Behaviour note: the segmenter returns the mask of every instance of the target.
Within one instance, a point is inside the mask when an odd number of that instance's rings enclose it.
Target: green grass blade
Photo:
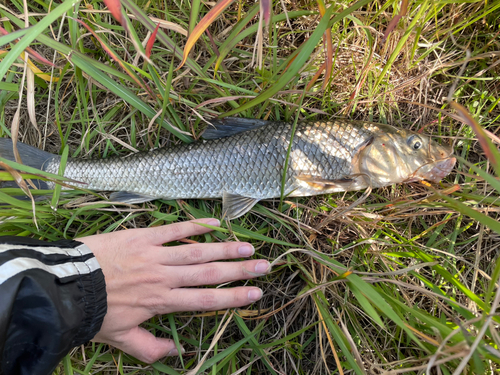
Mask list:
[[[258,343],[254,336],[250,340],[250,345],[253,350],[257,352],[257,354],[262,357],[263,362],[270,374],[277,375],[269,360],[268,356],[263,349],[259,347]],[[242,318],[237,315],[234,315],[235,322],[245,337],[251,335],[251,331],[247,326]]]
[[[6,35],[1,36],[0,39],[0,47],[2,47],[7,44],[19,38],[20,38],[30,31],[32,29],[29,27],[27,28],[21,29],[14,31],[13,31]]]
[[[305,327],[278,340],[274,340],[271,342],[266,344],[262,344],[258,345],[258,348],[263,349],[277,346],[283,344],[285,344],[295,338],[301,335],[305,332],[312,328],[321,323],[318,321],[316,322],[311,324]]]
[[[7,55],[3,59],[0,63],[0,80],[4,77],[10,67],[20,55],[36,38],[40,34],[56,20],[71,8],[75,2],[74,0],[65,0],[62,4],[58,5],[54,10],[47,15],[35,25],[26,34],[20,41],[16,43]]]
[[[86,62],[78,53],[74,53],[71,57],[71,61],[75,63],[80,68],[99,82],[107,87],[111,91],[151,119],[157,114],[153,109],[134,94],[131,90],[124,86],[121,86],[101,71]],[[188,143],[192,141],[190,137],[181,133],[176,129],[172,128],[169,124],[164,122],[165,123],[160,124],[183,141]]]
[[[4,90],[7,91],[18,92],[19,90],[19,85],[14,83],[12,83],[0,82],[0,91]]]
[[[152,32],[156,29],[156,24],[150,19],[134,1],[130,0],[121,0],[122,4],[129,9],[131,13],[135,15],[140,22],[150,31]],[[162,43],[174,53],[176,57],[182,60],[182,55],[183,49],[175,44],[163,31],[160,27],[157,34],[157,39]],[[195,72],[199,76],[208,78],[203,71],[199,65],[191,59],[189,57],[186,62],[186,65]]]
[[[160,362],[156,362],[151,365],[154,369],[155,369],[169,375],[181,375],[181,374],[170,367]]]
[[[100,343],[95,351],[92,356],[87,362],[84,372],[86,373],[90,373],[91,370],[93,365],[97,360],[99,356],[101,351],[105,345],[106,344]]]
[[[379,315],[373,307],[371,303],[355,285],[353,282],[349,284],[350,289],[362,307],[364,312],[383,329],[387,329],[386,328],[381,319]]]
[[[175,344],[177,350],[179,354],[179,358],[181,362],[183,368],[185,367],[182,355],[182,348],[180,343],[178,334],[175,322],[174,314],[170,313],[171,314],[167,314],[167,315],[169,322],[171,331]]]
[[[438,319],[434,317],[420,309],[409,306],[403,303],[397,299],[383,292],[380,292],[383,296],[390,304],[396,308],[400,309],[415,318],[418,318],[421,322],[425,323],[429,330],[431,334],[433,329],[437,329],[442,337],[446,337],[451,333],[453,329],[448,326],[449,325],[444,324]],[[459,342],[463,340],[463,336],[458,335],[453,337],[452,342]]]
[[[64,370],[64,374],[67,375],[74,375],[73,368],[71,361],[71,358],[69,354],[64,357],[62,362],[63,364]]]
[[[231,228],[233,233],[240,237],[245,238],[272,243],[289,247],[295,247],[298,245],[268,237],[259,233],[245,228],[239,225],[231,223]],[[209,218],[214,216],[208,213],[193,207],[186,203],[185,206],[195,218]],[[198,224],[210,228],[218,232],[227,233],[231,232],[228,229],[217,227],[212,226],[205,224]]]
[[[313,295],[316,305],[320,311],[325,323],[327,326],[330,333],[339,347],[342,354],[346,358],[352,369],[356,374],[361,375],[365,374],[363,370],[359,366],[354,357],[352,356],[350,348],[348,347],[347,340],[344,334],[338,325],[334,321],[330,311],[325,307],[323,301],[326,299],[322,291],[316,291]]]
[[[63,150],[61,157],[58,174],[62,177],[64,174],[64,172],[69,153],[69,147],[66,145]],[[52,207],[57,207],[58,205],[60,195],[62,187],[60,184],[56,184],[52,198],[52,202],[51,203]]]
[[[461,213],[470,217],[489,228],[500,234],[500,222],[460,202],[444,194],[440,194],[440,197],[447,202],[448,202],[448,206]]]
[[[394,62],[400,54],[408,39],[413,33],[413,31],[416,25],[421,19],[424,13],[429,6],[429,1],[425,0],[420,4],[419,3],[418,11],[411,22],[402,38],[398,42],[391,55],[387,61],[382,71],[376,80],[374,86],[375,89],[378,86],[391,68]]]
[[[197,22],[199,18],[200,5],[201,1],[199,0],[194,0],[192,1],[191,2],[191,8],[189,24],[189,34],[187,35],[190,35],[195,27]]]
[[[406,325],[404,321],[400,317],[390,306],[387,302],[372,285],[369,284],[364,281],[358,276],[354,274],[352,274],[347,277],[348,283],[350,286],[352,285],[360,291],[374,306],[378,308],[379,311],[390,319],[408,334],[419,346],[423,347],[422,343]]]
[[[70,179],[54,174],[36,169],[36,168],[31,167],[0,157],[0,161],[19,171],[25,172],[45,178],[60,181],[67,182],[71,181]]]
[[[36,35],[36,40],[44,45],[57,51],[65,55],[70,55],[76,51],[68,46],[62,43],[58,42],[51,38],[43,34]],[[129,82],[133,82],[132,78],[127,75],[127,74],[120,72],[106,64],[104,64],[89,57],[81,54],[81,58],[85,60],[88,63],[99,69],[116,77],[124,80]],[[6,17],[15,24],[19,27],[24,27],[24,22],[16,18],[11,14],[7,12],[2,12],[0,7],[0,14]]]
[[[329,7],[316,28],[307,41],[303,45],[301,52],[289,67],[273,85],[254,99],[242,105],[238,108],[230,111],[222,115],[221,117],[231,116],[253,107],[265,101],[273,96],[278,92],[289,82],[294,79],[299,70],[302,69],[321,39],[327,27],[332,27],[334,23],[339,21],[356,10],[370,2],[370,0],[361,0],[338,14],[330,22],[330,18],[335,8],[333,5]]]
[[[263,321],[255,328],[253,332],[237,342],[226,349],[218,353],[208,360],[200,367],[199,372],[200,373],[216,365],[220,361],[236,352],[240,348],[247,342],[250,340],[261,331],[264,325],[265,321]]]
[[[279,209],[281,211],[283,200],[285,196],[285,192],[286,180],[288,172],[288,166],[294,138],[296,129],[298,122],[300,113],[302,106],[303,100],[305,96],[305,89],[300,98],[300,99],[294,122],[293,123],[288,146],[287,151],[281,182],[280,200]]]

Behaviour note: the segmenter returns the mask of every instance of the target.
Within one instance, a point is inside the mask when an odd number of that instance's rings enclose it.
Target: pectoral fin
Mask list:
[[[223,194],[223,217],[232,220],[237,218],[247,213],[259,200],[259,199],[242,196],[238,194],[234,194],[225,192]]]
[[[356,176],[346,176],[339,179],[325,179],[319,176],[309,175],[304,174],[298,176],[297,179],[308,184],[313,188],[317,190],[327,190],[332,189],[337,187],[347,189],[351,184],[355,182]]]
[[[123,191],[118,191],[120,192],[113,192],[110,196],[110,201],[120,202],[125,203],[134,204],[141,203],[153,200],[159,197],[154,197],[142,194]]]

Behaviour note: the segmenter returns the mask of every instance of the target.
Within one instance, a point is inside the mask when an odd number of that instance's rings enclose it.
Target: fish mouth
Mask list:
[[[450,157],[445,159],[439,160],[425,165],[418,169],[415,173],[412,180],[419,179],[424,179],[433,182],[438,182],[449,174],[452,170],[456,162],[456,157]]]

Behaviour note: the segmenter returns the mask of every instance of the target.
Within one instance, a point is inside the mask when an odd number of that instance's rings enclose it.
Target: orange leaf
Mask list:
[[[326,62],[324,62],[319,68],[308,84],[306,88],[306,91],[309,91],[314,84],[317,80],[321,74],[325,69],[326,65]]]
[[[95,37],[102,47],[111,58],[116,61],[129,76],[142,88],[148,92],[151,97],[154,97],[154,95],[149,87],[142,82],[124,63],[121,58],[114,53],[99,37],[92,28],[82,21],[78,19],[75,19],[83,26]]]
[[[25,194],[32,198],[32,196],[28,186],[21,173],[8,165],[2,162],[0,162],[0,167],[4,170],[11,174],[11,175],[18,186],[22,189]]]
[[[450,102],[451,107],[455,109],[459,113],[461,117],[463,122],[467,124],[472,128],[475,133],[482,148],[486,156],[492,164],[499,175],[500,173],[500,166],[497,161],[500,159],[500,155],[497,149],[491,142],[486,133],[473,117],[471,115],[468,110],[461,105],[453,101]]]
[[[346,113],[349,112],[353,105],[354,105],[354,101],[356,97],[360,91],[367,77],[371,67],[371,63],[376,46],[372,46],[368,60],[366,64],[363,68],[361,72],[360,77],[354,88],[354,89],[350,96],[349,103],[348,111],[344,112]]]
[[[347,270],[347,271],[343,273],[343,274],[338,277],[341,279],[346,278],[353,273],[352,272],[352,271]]]
[[[333,66],[333,50],[331,30],[329,27],[325,32],[324,38],[326,45],[326,66],[325,64],[326,69],[323,83],[322,88],[324,89],[327,87],[331,74]],[[326,8],[325,3],[321,0],[317,0],[319,11],[322,17],[326,12]]]
[[[440,191],[441,194],[444,194],[449,195],[455,192],[460,190],[460,185],[456,184],[450,187]]]
[[[91,27],[81,20],[77,19],[77,21],[89,31],[96,39],[101,45],[101,47],[105,50],[108,55],[125,69],[124,65],[121,60],[99,37]]]
[[[264,24],[266,28],[268,28],[270,24],[271,18],[271,4],[270,0],[260,0],[260,13],[263,18]]]
[[[325,33],[324,38],[326,42],[327,51],[326,62],[326,68],[323,85],[324,90],[327,86],[331,76],[333,65],[333,49],[332,40],[331,29],[327,29]]]
[[[28,47],[25,49],[30,55],[30,56],[42,63],[48,65],[53,66],[51,67],[56,67],[56,65],[55,65],[46,59],[41,55],[30,47]],[[5,29],[0,26],[0,34],[4,35],[8,35],[9,34]],[[16,42],[20,40],[18,39],[16,39]]]
[[[307,40],[302,43],[302,44],[294,53],[294,55],[287,64],[283,70],[282,74],[286,72],[287,70],[291,65],[297,57],[299,55],[301,48]]]
[[[60,78],[42,72],[32,61],[28,59],[27,62],[30,69],[32,70],[36,77],[40,78],[48,82],[58,82]],[[24,53],[21,53],[21,58],[25,59]]]
[[[148,58],[150,57],[152,48],[156,39],[156,37],[160,24],[159,22],[156,27],[148,41],[146,47],[146,55]]]
[[[408,4],[409,0],[403,0],[401,4],[401,8],[400,13],[393,18],[388,25],[386,29],[382,38],[383,42],[384,41],[388,36],[394,29],[397,25],[400,19],[407,14]]]
[[[30,56],[41,63],[54,67],[56,67],[56,65],[51,62],[30,47],[26,47],[26,52],[28,52]]]
[[[122,14],[122,8],[120,0],[103,0],[108,9],[114,17],[119,23],[123,25],[124,24]]]
[[[176,70],[179,70],[185,63],[191,50],[196,42],[208,27],[224,10],[227,7],[234,1],[232,0],[220,0],[203,18],[195,27],[192,32],[189,36],[183,51],[183,58],[180,64]]]
[[[383,35],[382,40],[385,40],[388,36],[394,29],[402,17],[401,15],[396,15],[390,22],[387,27]]]
[[[38,229],[38,225],[36,220],[35,207],[35,201],[26,182],[22,176],[22,174],[8,165],[2,162],[0,162],[0,167],[10,173],[16,183],[30,199],[32,204],[33,220],[37,229]],[[14,151],[17,152],[17,148],[14,148]],[[27,181],[30,182],[30,180]]]

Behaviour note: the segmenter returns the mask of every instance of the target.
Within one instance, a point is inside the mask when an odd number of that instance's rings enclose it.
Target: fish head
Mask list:
[[[422,180],[437,182],[449,174],[455,165],[456,159],[452,156],[453,152],[452,148],[438,144],[428,136],[407,130],[395,128],[391,126],[380,126],[379,131],[375,131],[371,143],[362,150],[359,156],[359,171],[368,176],[372,187],[378,187],[390,185],[394,183],[411,182]]]

